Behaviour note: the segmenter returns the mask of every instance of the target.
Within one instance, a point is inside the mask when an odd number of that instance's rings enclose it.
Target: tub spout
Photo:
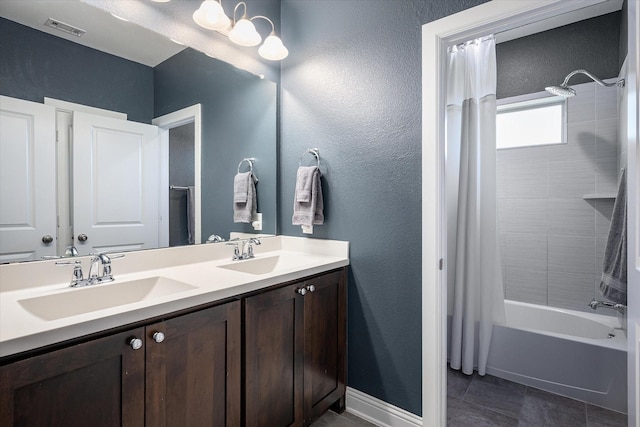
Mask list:
[[[626,306],[622,304],[609,302],[607,301],[599,301],[595,299],[593,299],[588,305],[591,309],[595,310],[600,306],[611,309],[613,309],[623,314],[625,313]]]

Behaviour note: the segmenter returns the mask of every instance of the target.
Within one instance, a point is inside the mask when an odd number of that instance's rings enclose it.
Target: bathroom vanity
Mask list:
[[[49,267],[57,277],[59,269],[49,262],[0,266],[0,346],[3,356],[0,360],[0,425],[129,426],[306,426],[332,406],[344,410],[346,366],[346,288],[348,243],[279,236],[265,239],[252,260],[230,262],[230,248],[222,245],[204,245],[137,252],[113,262],[114,282],[80,289],[68,288],[68,284],[42,285],[44,278],[24,288],[8,281],[30,266],[37,277]],[[37,298],[58,302],[67,296],[125,283],[133,287],[149,286],[143,277],[152,278],[155,287],[164,280],[174,280],[189,286],[178,291],[137,301],[81,313],[69,306],[73,315],[64,317],[64,308],[46,311],[46,305],[25,304]]]

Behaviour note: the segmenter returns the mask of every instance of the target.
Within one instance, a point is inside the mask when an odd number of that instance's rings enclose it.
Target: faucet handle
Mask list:
[[[236,260],[241,259],[240,254],[239,245],[238,247],[238,242],[230,242],[232,241],[225,243],[225,245],[232,246],[234,246],[234,251],[233,260]]]
[[[75,287],[82,283],[84,279],[81,262],[78,260],[73,261],[58,261],[55,263],[57,266],[70,265],[75,265],[72,273],[72,278],[70,284],[71,287]]]

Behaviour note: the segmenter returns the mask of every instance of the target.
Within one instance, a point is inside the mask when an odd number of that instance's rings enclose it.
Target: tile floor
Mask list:
[[[332,411],[326,413],[312,424],[311,427],[375,427],[375,424],[370,423],[345,411],[341,414],[338,414]]]
[[[488,375],[482,377],[477,375],[467,376],[458,371],[449,369],[448,373],[447,426],[452,427],[508,427],[512,426],[523,427],[570,427],[574,426],[589,427],[627,427],[626,415],[611,411],[578,401]]]
[[[454,370],[448,369],[447,427],[622,427],[627,427],[626,415],[502,379],[488,375],[481,377],[476,374],[468,376]],[[347,412],[340,414],[329,411],[310,426],[313,427],[370,427],[376,426]]]

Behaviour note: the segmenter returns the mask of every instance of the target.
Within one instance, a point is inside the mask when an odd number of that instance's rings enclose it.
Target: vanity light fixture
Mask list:
[[[262,38],[256,29],[252,21],[256,19],[263,19],[267,21],[271,24],[272,31],[259,48],[258,53],[265,59],[275,61],[285,59],[288,55],[288,50],[276,34],[273,22],[268,18],[261,15],[255,16],[250,18],[247,14],[247,6],[245,2],[241,1],[234,6],[233,22],[226,16],[219,0],[204,0],[199,9],[193,14],[193,18],[196,23],[204,28],[221,32],[228,35],[229,39],[236,44],[249,47],[258,45],[262,42]],[[237,10],[241,6],[245,9],[240,19],[236,20]],[[230,27],[230,31],[226,32]]]
[[[241,1],[234,7],[234,23],[233,27],[229,33],[229,39],[236,44],[249,47],[257,45],[261,43],[262,39],[251,20],[256,18],[250,19],[247,15],[247,8],[245,2]],[[239,6],[244,6],[244,12],[240,19],[236,22],[236,13]]]
[[[226,15],[220,3],[216,0],[204,0],[198,10],[194,12],[193,17],[194,21],[199,25],[204,28],[212,30],[227,30],[231,25],[231,21]]]

